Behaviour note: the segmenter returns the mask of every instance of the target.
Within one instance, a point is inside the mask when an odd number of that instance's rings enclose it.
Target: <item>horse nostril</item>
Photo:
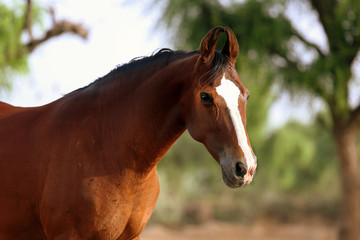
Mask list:
[[[244,165],[245,164],[243,164],[239,162],[237,163],[236,164],[236,176],[242,178],[244,178],[245,174],[246,176],[247,171]]]

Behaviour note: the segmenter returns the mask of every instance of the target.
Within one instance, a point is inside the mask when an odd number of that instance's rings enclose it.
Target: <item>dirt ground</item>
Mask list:
[[[193,225],[184,227],[180,229],[170,229],[160,225],[152,224],[146,227],[141,236],[141,240],[206,240],[220,240],[239,240],[243,239],[250,240],[335,240],[337,235],[337,227],[333,225],[316,222],[296,223],[288,223],[290,224],[259,221],[251,225],[247,225],[232,223],[228,223],[212,221],[202,225]]]

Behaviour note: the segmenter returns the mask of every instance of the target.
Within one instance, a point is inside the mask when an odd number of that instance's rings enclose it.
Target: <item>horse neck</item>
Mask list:
[[[143,80],[139,80],[139,74],[130,73],[112,78],[124,78],[122,79],[109,79],[95,102],[98,107],[98,111],[99,122],[102,126],[102,137],[106,143],[106,146],[121,149],[121,151],[113,149],[113,152],[119,152],[121,161],[132,161],[127,163],[139,171],[149,172],[158,162],[176,140],[186,129],[184,120],[182,116],[180,101],[186,94],[190,92],[193,85],[192,76],[195,63],[197,57],[189,57],[186,59],[181,59],[177,60],[158,71],[146,74],[146,73],[139,71],[140,75],[148,75]],[[132,156],[125,156],[128,154]]]

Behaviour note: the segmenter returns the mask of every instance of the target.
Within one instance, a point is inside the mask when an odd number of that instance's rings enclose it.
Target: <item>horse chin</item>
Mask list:
[[[234,179],[228,176],[225,170],[222,167],[222,178],[225,184],[230,188],[239,188],[244,185],[244,181],[239,179]]]

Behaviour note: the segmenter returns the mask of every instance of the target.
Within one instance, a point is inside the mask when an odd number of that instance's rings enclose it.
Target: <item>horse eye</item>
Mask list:
[[[247,96],[247,99],[248,101],[251,95],[249,93]]]
[[[200,94],[201,100],[202,102],[207,103],[213,103],[213,99],[211,95],[207,93],[203,92]]]

